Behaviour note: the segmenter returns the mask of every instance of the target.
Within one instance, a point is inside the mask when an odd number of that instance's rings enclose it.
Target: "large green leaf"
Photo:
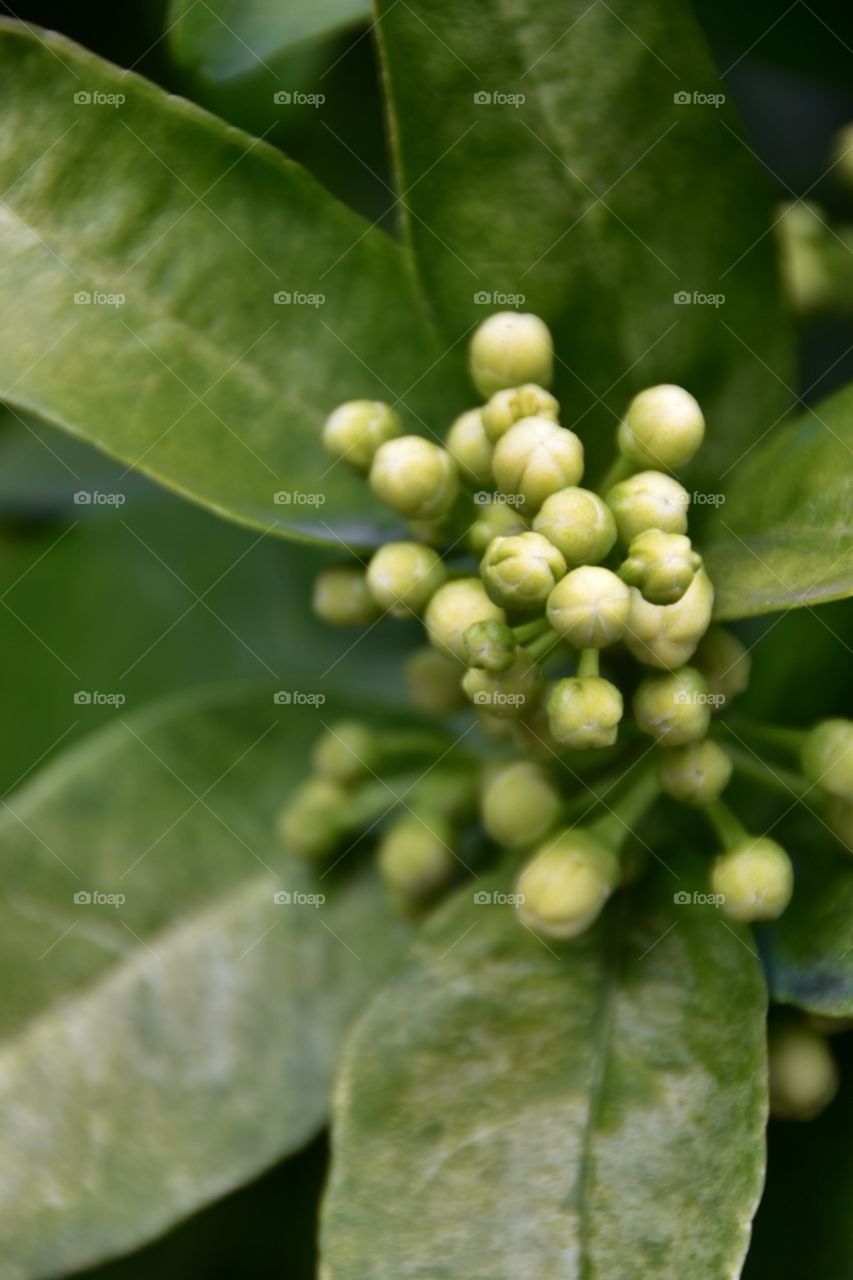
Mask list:
[[[303,1144],[325,1120],[328,1085],[343,1030],[401,944],[404,931],[384,909],[384,895],[371,870],[353,868],[324,879],[280,851],[273,833],[273,813],[304,766],[304,742],[316,724],[316,710],[275,705],[270,693],[253,703],[208,704],[188,699],[109,728],[43,771],[35,783],[6,803],[0,831],[4,877],[0,957],[4,996],[0,1025],[1,1147],[9,1152],[0,1217],[4,1275],[17,1278],[59,1274],[138,1243]],[[80,895],[124,895],[118,906],[79,901]],[[326,896],[320,906],[297,901],[298,894]],[[290,906],[274,902],[276,892],[292,895]]]
[[[612,449],[614,419],[633,390],[654,381],[682,382],[704,401],[710,428],[698,475],[714,477],[777,418],[791,398],[784,385],[792,355],[788,321],[780,305],[769,228],[768,189],[728,107],[693,98],[725,92],[685,0],[512,0],[497,6],[487,0],[379,1],[379,30],[393,102],[400,188],[422,279],[448,336],[456,340],[488,310],[505,305],[500,295],[524,295],[521,305],[544,316],[556,330],[560,393],[569,426],[579,421],[595,461]],[[719,307],[708,302],[707,295],[725,295]],[[489,307],[476,303],[482,290]]]
[[[704,532],[708,566],[716,587],[716,616],[728,619],[845,598],[853,594],[853,388],[847,388],[757,444],[732,471],[724,502],[715,511]]]
[[[336,1088],[333,1169],[325,1227],[325,1280],[412,1280],[423,1277],[474,1280],[574,1280],[594,1275],[613,1280],[727,1280],[738,1275],[763,1177],[765,993],[757,958],[709,906],[675,904],[668,876],[656,902],[634,893],[591,934],[569,946],[551,949],[520,928],[510,907],[480,903],[469,887],[429,923],[404,964],[371,1004],[349,1042]],[[508,888],[499,878],[476,885],[480,894]]]
[[[436,404],[453,409],[453,392],[440,375],[442,347],[427,321],[405,252],[323,191],[304,171],[264,144],[54,35],[36,36],[18,25],[0,25],[0,69],[4,90],[0,122],[0,186],[5,191],[0,240],[0,397],[76,434],[221,513],[250,524],[297,536],[370,542],[379,510],[362,481],[323,456],[318,427],[335,402],[363,394],[395,401],[416,431],[443,426]]]
[[[813,839],[805,856],[798,863],[796,896],[791,909],[776,923],[763,932],[761,941],[772,997],[778,1001],[793,1004],[813,1012],[835,1017],[853,1017],[853,861],[836,846],[830,851],[815,849],[822,841]]]

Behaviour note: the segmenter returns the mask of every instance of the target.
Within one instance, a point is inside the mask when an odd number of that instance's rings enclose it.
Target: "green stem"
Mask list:
[[[599,677],[600,661],[600,651],[596,648],[589,648],[581,651],[577,669],[578,678]]]
[[[706,815],[726,850],[749,839],[749,835],[742,823],[724,801],[718,799],[702,806]]]
[[[539,636],[549,629],[547,618],[543,616],[525,624],[521,624],[511,629],[519,644],[523,645]]]
[[[597,492],[603,496],[615,485],[634,473],[636,468],[632,462],[621,453],[612,464],[599,483]]]
[[[804,778],[792,770],[766,762],[748,751],[727,742],[725,748],[737,772],[748,779],[785,795],[801,798],[811,789]]]
[[[554,648],[562,642],[562,638],[549,626],[546,631],[524,647],[526,651],[535,662],[544,657]]]
[[[639,822],[660,794],[660,788],[655,767],[647,765],[609,809],[605,815],[592,824],[590,830],[600,840],[611,847],[615,852],[619,851],[635,825]]]
[[[400,757],[410,757],[414,755],[432,755],[439,756],[451,746],[453,740],[449,736],[428,731],[412,730],[391,730],[381,732],[377,735],[381,764],[394,765]]]
[[[734,720],[729,723],[733,733],[737,733],[754,740],[798,755],[807,736],[808,731],[781,726],[773,726],[741,720]]]

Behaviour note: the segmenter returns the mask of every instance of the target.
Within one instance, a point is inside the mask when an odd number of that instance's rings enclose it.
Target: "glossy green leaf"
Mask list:
[[[374,396],[395,401],[415,431],[444,426],[437,405],[451,413],[454,398],[440,372],[442,346],[428,324],[405,252],[329,196],[306,173],[276,151],[53,34],[39,38],[18,25],[0,25],[0,73],[4,86],[0,125],[0,184],[5,192],[0,238],[0,397],[76,434],[224,515],[286,535],[369,543],[380,511],[362,480],[328,461],[319,444],[319,427],[328,411],[344,398]]]
[[[710,573],[716,585],[716,616],[727,619],[841,599],[853,593],[853,389],[847,388],[749,449],[729,477],[724,503],[717,507],[705,530],[704,548]]]
[[[0,1212],[4,1275],[18,1278],[60,1274],[138,1243],[303,1144],[325,1121],[328,1086],[343,1030],[396,953],[406,933],[384,906],[384,894],[372,871],[346,864],[339,875],[322,876],[282,853],[272,830],[275,811],[304,766],[305,743],[317,721],[311,709],[277,706],[270,693],[254,702],[207,703],[188,698],[111,727],[75,748],[4,805],[0,836],[5,883],[0,948],[5,993],[0,1024],[1,1147],[9,1153]]]
[[[853,860],[837,845],[824,851],[814,848],[822,842],[813,840],[797,865],[796,895],[791,907],[777,923],[763,931],[761,942],[772,996],[777,1001],[796,1005],[812,1012],[836,1017],[853,1017]]]
[[[375,999],[349,1039],[336,1089],[332,1176],[324,1230],[325,1280],[345,1279],[577,1280],[595,1275],[614,1280],[731,1280],[738,1275],[763,1178],[765,992],[756,956],[710,906],[673,904],[673,880],[667,877],[611,909],[595,932],[565,947],[547,947],[518,925],[511,907],[476,901],[478,895],[508,888],[500,877],[464,890],[426,926],[405,963]]]
[[[488,311],[516,304],[543,315],[556,330],[559,390],[568,425],[579,424],[594,461],[610,460],[615,420],[633,390],[656,381],[681,382],[703,401],[710,430],[696,473],[707,483],[778,418],[791,396],[779,378],[790,381],[792,353],[789,325],[780,302],[769,229],[768,188],[727,103],[707,100],[726,93],[685,0],[618,0],[601,5],[583,0],[513,0],[499,6],[480,0],[461,5],[452,0],[379,0],[379,31],[393,103],[400,187],[422,279],[449,338],[458,339]]]

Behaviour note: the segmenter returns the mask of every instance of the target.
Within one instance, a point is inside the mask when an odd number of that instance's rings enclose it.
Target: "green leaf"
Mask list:
[[[5,204],[0,230],[0,397],[85,439],[223,515],[290,536],[357,543],[376,541],[380,510],[362,479],[329,462],[319,444],[319,429],[325,415],[342,399],[365,396],[395,401],[414,430],[427,431],[453,409],[453,393],[441,371],[442,347],[426,319],[406,253],[323,191],[306,173],[275,150],[52,34],[39,38],[19,26],[0,25],[0,75],[5,86],[0,124],[0,178]],[[276,305],[276,293],[292,301]]]
[[[510,906],[478,904],[471,886],[435,916],[414,944],[410,957],[374,1000],[348,1042],[336,1089],[333,1170],[325,1221],[325,1277],[413,1280],[418,1277],[483,1280],[570,1280],[593,1275],[615,1280],[681,1280],[685,1276],[719,1280],[738,1276],[763,1178],[765,991],[756,956],[710,907],[673,905],[673,879],[651,888],[657,902],[635,892],[593,932],[570,946],[551,949],[520,927]],[[508,888],[499,877],[476,884],[480,894]]]
[[[772,997],[780,1002],[796,1005],[811,1012],[836,1017],[853,1017],[853,860],[836,845],[825,853],[814,848],[822,842],[812,839],[807,856],[798,861],[795,897],[791,908],[772,926],[762,931],[761,942]]]
[[[792,397],[784,385],[793,357],[789,325],[780,301],[769,228],[769,192],[729,107],[692,100],[694,94],[724,95],[724,90],[688,5],[681,0],[624,0],[592,5],[586,0],[519,0],[499,6],[480,0],[461,5],[452,0],[379,1],[379,31],[393,103],[400,187],[422,279],[448,337],[456,340],[489,311],[506,306],[506,295],[523,295],[519,305],[542,315],[556,331],[559,391],[568,425],[579,425],[594,462],[609,461],[617,415],[633,391],[654,381],[681,382],[700,398],[708,414],[709,434],[699,461],[702,476],[714,477],[775,421]],[[725,295],[720,306],[697,297]],[[489,305],[476,305],[481,290]]]
[[[304,767],[304,744],[317,720],[311,708],[278,707],[269,695],[255,702],[210,703],[188,698],[107,729],[65,756],[6,804],[0,832],[6,888],[0,923],[0,965],[5,976],[0,1031],[3,1148],[16,1154],[8,1168],[0,1217],[6,1275],[24,1277],[60,1274],[131,1247],[304,1144],[325,1120],[329,1082],[343,1030],[398,950],[406,932],[388,912],[374,871],[347,863],[340,874],[323,877],[280,851],[273,833],[274,812]],[[117,906],[80,902],[79,894],[125,895]],[[296,902],[296,894],[326,895],[320,906]],[[290,906],[274,902],[276,892],[292,895]]]
[[[716,613],[719,618],[730,619],[845,598],[853,594],[853,467],[853,388],[846,388],[745,452],[743,458],[732,472],[723,504],[717,507],[705,530],[704,552],[716,589]]]

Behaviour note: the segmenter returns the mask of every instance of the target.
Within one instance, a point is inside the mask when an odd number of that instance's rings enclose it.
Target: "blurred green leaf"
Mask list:
[[[820,844],[831,843],[820,838],[812,841],[797,865],[796,892],[791,908],[774,924],[762,930],[762,946],[772,997],[778,1001],[795,1005],[812,1012],[837,1017],[853,1017],[853,860],[839,845],[823,850]]]
[[[4,806],[0,837],[6,886],[0,931],[0,971],[4,976],[0,1073],[2,1147],[15,1155],[7,1165],[0,1223],[7,1274],[22,1277],[60,1274],[138,1244],[305,1143],[324,1122],[328,1086],[343,1029],[397,952],[407,931],[384,908],[384,894],[372,870],[344,866],[342,874],[323,876],[281,852],[273,832],[274,813],[304,768],[305,743],[317,721],[314,709],[276,706],[270,696],[216,703],[188,697],[113,726],[75,748]],[[324,896],[321,905],[297,902],[297,894]],[[276,892],[292,895],[289,905],[275,902]]]
[[[571,945],[547,946],[520,927],[511,906],[478,903],[476,895],[509,888],[502,876],[469,886],[427,924],[404,964],[376,997],[349,1039],[336,1089],[333,1164],[323,1239],[327,1280],[367,1275],[377,1280],[433,1274],[470,1280],[545,1280],[595,1274],[613,1280],[726,1279],[737,1275],[763,1179],[765,1105],[764,1054],[765,991],[760,969],[739,931],[726,927],[712,907],[673,905],[673,885],[686,890],[688,880],[662,881],[614,905],[600,927]]]

